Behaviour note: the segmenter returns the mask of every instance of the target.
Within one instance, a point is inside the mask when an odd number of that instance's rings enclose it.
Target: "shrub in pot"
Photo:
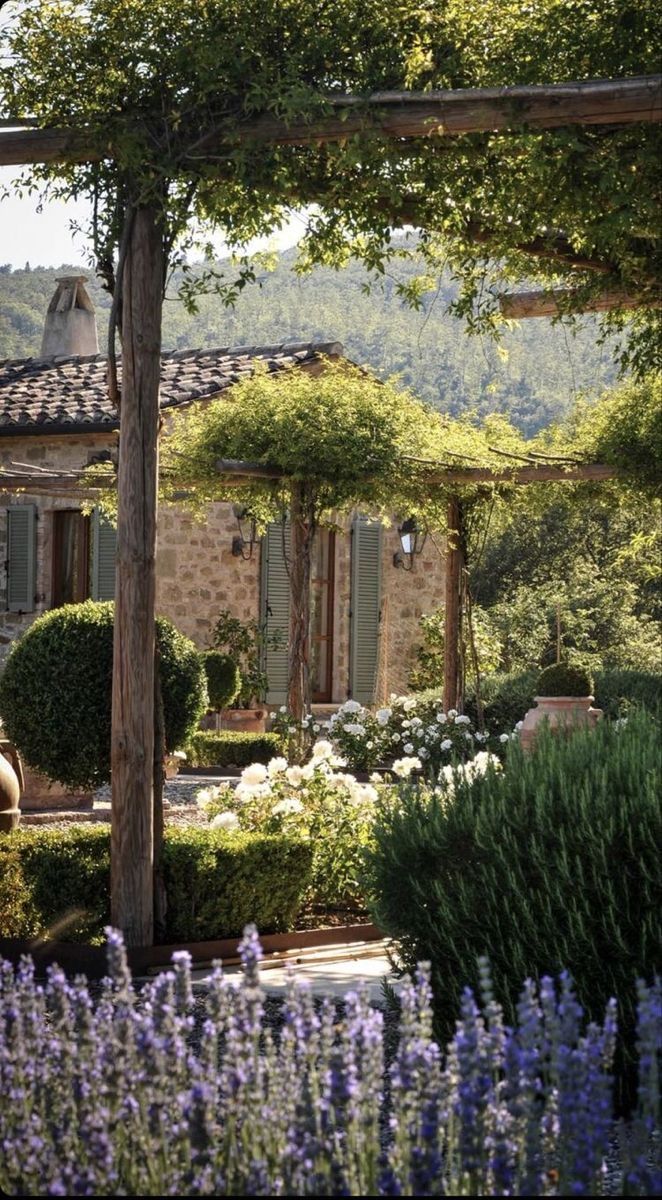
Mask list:
[[[230,655],[219,650],[212,649],[203,652],[203,662],[206,675],[210,709],[213,714],[215,724],[217,729],[221,710],[228,708],[236,698],[241,686],[241,675],[236,660]]]
[[[256,733],[264,732],[267,711],[262,702],[268,687],[268,678],[261,668],[262,654],[266,645],[278,644],[279,639],[276,635],[268,639],[262,627],[254,620],[243,622],[226,609],[221,611],[213,633],[214,647],[227,653],[238,664],[240,673],[240,686],[235,699],[236,707],[225,711],[224,722],[232,730]]]
[[[541,723],[547,722],[553,731],[563,731],[582,723],[593,728],[602,715],[601,711],[591,707],[593,682],[591,675],[582,665],[565,662],[560,662],[546,667],[539,675],[537,683],[536,707],[530,708],[525,715],[520,736],[524,749],[530,749],[540,730]]]
[[[73,789],[93,790],[110,779],[111,709],[114,603],[87,601],[81,604],[64,606],[40,616],[13,647],[0,681],[0,713],[7,736],[31,768]],[[166,751],[173,751],[184,744],[193,733],[208,702],[206,679],[201,657],[193,643],[164,618],[157,618],[156,628],[163,699]]]

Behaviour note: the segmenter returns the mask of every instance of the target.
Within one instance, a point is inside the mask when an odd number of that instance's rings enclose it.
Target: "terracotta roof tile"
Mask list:
[[[73,433],[94,426],[113,428],[117,426],[117,416],[107,397],[107,361],[103,355],[79,356],[0,361],[0,436],[10,433],[35,432],[45,427]],[[239,346],[221,349],[179,350],[162,354],[161,393],[161,408],[171,408],[216,395],[252,372],[254,359],[262,360],[270,371],[280,370],[313,359],[321,354],[342,354],[341,343],[320,341],[263,346]],[[121,384],[121,358],[117,367]]]

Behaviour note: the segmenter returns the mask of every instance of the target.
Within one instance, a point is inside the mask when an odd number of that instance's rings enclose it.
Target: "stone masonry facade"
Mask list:
[[[162,507],[159,514],[157,561],[157,610],[202,648],[210,644],[213,627],[222,608],[241,619],[260,618],[260,550],[249,560],[233,557],[231,549],[237,526],[230,504],[212,504],[201,522],[177,508]],[[0,663],[13,641],[29,626],[36,616],[52,607],[51,579],[53,510],[81,507],[74,495],[16,494],[5,491],[0,496]],[[381,631],[375,702],[382,702],[392,692],[404,692],[420,639],[419,618],[443,603],[443,547],[429,537],[411,572],[395,568],[392,558],[400,543],[395,523],[383,530]],[[6,612],[6,506],[32,502],[37,508],[36,610],[30,614]],[[115,450],[117,434],[110,431],[100,434],[0,438],[0,468],[18,462],[52,471],[79,469],[101,450]],[[335,545],[332,702],[339,703],[347,698],[349,686],[351,519],[338,522],[346,532],[337,534]]]

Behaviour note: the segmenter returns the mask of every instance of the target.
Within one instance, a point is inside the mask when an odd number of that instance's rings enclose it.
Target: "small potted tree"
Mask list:
[[[268,685],[266,674],[260,669],[264,639],[263,630],[255,620],[243,622],[228,610],[222,610],[213,632],[214,647],[232,660],[238,667],[240,680],[238,689],[232,699],[236,707],[223,706],[221,721],[222,727],[238,732],[263,733],[266,727],[267,710],[264,700]]]
[[[212,719],[213,727],[217,732],[220,728],[221,710],[227,709],[235,699],[240,690],[242,681],[240,670],[235,659],[230,655],[216,649],[212,649],[203,652],[203,660],[206,674],[210,708],[208,716]]]
[[[562,732],[570,730],[578,725],[593,727],[602,716],[602,710],[592,708],[593,694],[593,681],[588,670],[580,665],[566,662],[559,662],[544,669],[538,679],[535,706],[527,711],[520,733],[521,743],[526,750],[532,746],[541,723],[546,720],[552,732]]]

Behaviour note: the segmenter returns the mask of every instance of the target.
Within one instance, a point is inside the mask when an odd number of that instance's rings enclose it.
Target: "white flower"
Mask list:
[[[417,727],[423,724],[421,718],[416,716],[411,719],[410,723],[411,727]]]
[[[303,772],[301,766],[293,766],[286,769],[285,776],[288,782],[292,786],[297,787],[301,784],[303,777]]]
[[[397,733],[394,733],[391,738],[392,742],[396,743],[400,742],[401,738],[401,735]]]
[[[375,716],[377,723],[381,726],[385,726],[388,722],[392,714],[392,710],[389,708],[382,708],[376,711]]]
[[[524,720],[521,720],[516,723],[515,728],[516,732],[517,731],[521,730],[524,724]]]
[[[465,715],[456,715],[453,722],[457,725],[470,724],[470,718]]]
[[[421,747],[418,752],[421,759],[425,759],[429,757],[429,751],[425,747]]]
[[[283,714],[287,713],[287,708],[284,704],[279,708],[279,712]]]
[[[237,816],[234,812],[228,810],[216,815],[211,822],[210,827],[223,829],[227,831],[232,831],[239,828],[239,820]]]
[[[311,718],[309,717],[306,717],[302,718],[301,723],[302,728],[307,728],[310,722]]]
[[[187,756],[185,752],[180,750],[174,750],[172,757],[182,760],[186,760]]]
[[[348,733],[360,737],[365,736],[366,732],[364,726],[356,723],[348,723],[343,725],[343,730]]]
[[[445,751],[451,749],[452,745],[452,740],[447,738],[443,740],[440,744],[440,750]]]
[[[409,720],[403,720],[402,723],[402,728],[405,729],[409,729],[411,725],[411,721]]]
[[[370,749],[374,748],[374,742],[372,741],[370,741],[366,743],[367,748]]]
[[[412,697],[404,700],[403,705],[404,711],[409,712],[416,708],[417,704],[417,700]]]
[[[488,735],[480,732],[476,732],[474,736],[475,736],[475,740],[479,742],[483,742],[487,740]]]
[[[507,742],[511,739],[507,733],[504,733],[500,735],[499,739],[502,744]]]
[[[333,755],[328,761],[329,767],[337,768],[346,766],[347,764],[345,759],[338,755]],[[326,767],[326,763],[321,765]]]
[[[324,739],[320,739],[314,743],[311,754],[314,761],[329,760],[333,754],[333,746],[331,742]]]
[[[268,771],[266,766],[261,763],[253,763],[248,766],[242,771],[241,778],[241,783],[250,786],[263,783],[268,778]]]
[[[446,723],[447,719],[447,714],[442,712],[436,712],[436,721],[440,724]]]
[[[378,772],[373,772],[369,777],[371,784],[381,784],[383,781],[381,774]]]
[[[240,802],[244,803],[271,795],[271,787],[268,781],[261,784],[248,785],[240,781],[235,790],[234,794],[234,798]]]
[[[614,728],[618,729],[622,729],[624,727],[628,724],[628,718],[624,717],[616,719],[614,723]],[[520,726],[524,723],[523,722],[519,722]]]
[[[201,807],[203,807],[209,803],[211,799],[211,788],[201,788],[196,793],[196,803]]]
[[[293,735],[297,734],[297,727],[294,725],[289,725],[287,729],[288,734]]]
[[[340,711],[347,713],[357,713],[361,711],[362,705],[356,701],[350,699],[345,702]]]
[[[302,781],[310,781],[318,771],[320,774],[327,773],[321,769],[327,768],[328,764],[320,760],[313,760],[302,768]]]
[[[288,766],[287,758],[283,757],[274,757],[268,764],[267,770],[270,778],[271,778],[286,771]]]
[[[378,795],[374,787],[369,785],[359,785],[353,789],[352,796],[353,801],[358,804],[363,804],[370,805],[376,803]]]
[[[454,719],[458,714],[457,715],[457,710],[453,709],[449,709],[447,715],[449,719]]]
[[[469,731],[465,731],[464,735],[465,739],[471,742],[473,742],[474,735]]]
[[[403,750],[406,755],[411,755],[414,751],[414,747],[412,743],[403,744]]]
[[[275,804],[272,808],[272,815],[290,815],[304,811],[304,806],[300,800],[296,798],[285,798]]]
[[[395,761],[392,766],[392,772],[401,778],[408,778],[414,770],[421,769],[421,760],[417,757],[404,757]]]
[[[320,727],[319,723],[314,723],[312,727],[313,732],[317,733],[320,729]]]

